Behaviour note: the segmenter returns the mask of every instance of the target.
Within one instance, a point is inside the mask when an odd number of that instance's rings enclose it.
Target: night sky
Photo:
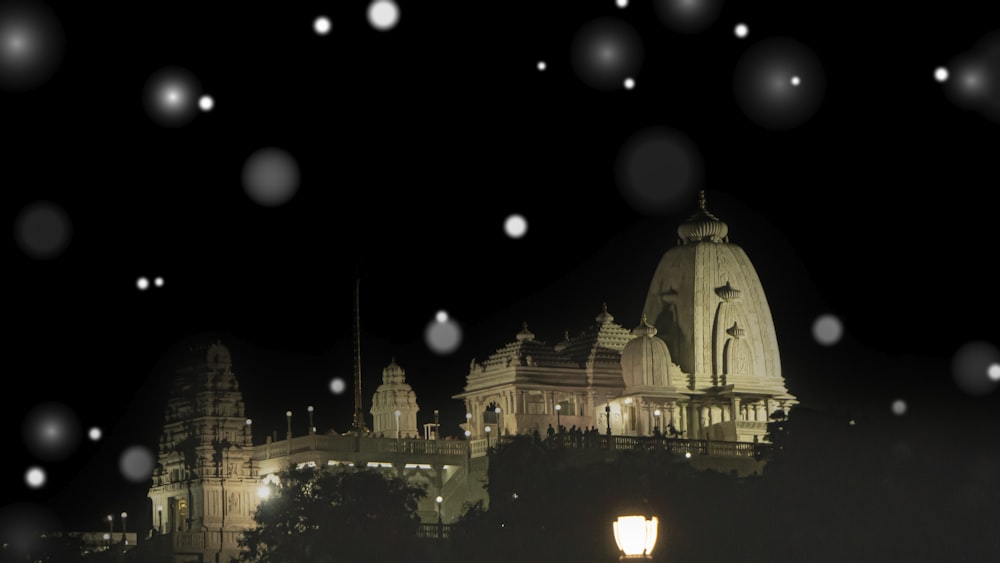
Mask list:
[[[397,2],[400,18],[392,29],[377,30],[367,18],[368,2],[244,2],[219,8],[182,1],[112,5],[0,2],[0,182],[11,233],[6,252],[6,421],[9,432],[2,503],[17,501],[46,502],[70,528],[103,530],[105,513],[141,510],[146,487],[127,484],[116,473],[118,453],[132,444],[156,445],[165,400],[162,357],[174,344],[193,334],[216,331],[228,339],[257,442],[275,429],[281,437],[289,408],[297,434],[306,432],[306,405],[315,405],[318,428],[349,429],[354,393],[331,394],[331,378],[352,379],[352,306],[359,273],[364,407],[394,356],[419,397],[421,425],[441,409],[444,434],[458,434],[465,407],[449,397],[462,391],[470,359],[483,360],[527,324],[540,340],[553,342],[592,323],[603,302],[624,327],[636,326],[658,258],[676,243],[676,226],[696,209],[699,189],[757,268],[774,315],[787,387],[803,404],[839,413],[889,413],[894,400],[906,401],[895,428],[913,435],[932,428],[995,444],[997,394],[964,394],[951,375],[955,353],[970,342],[985,342],[996,359],[996,157],[1000,152],[1000,38],[984,1],[893,10],[831,2],[706,2],[694,10],[666,0],[617,7],[614,0],[567,2]],[[105,434],[52,461],[40,460],[21,440],[26,414],[47,400],[68,406],[84,430],[97,425]],[[425,329],[441,309],[460,325],[464,339],[455,351],[441,356],[424,343]],[[845,336],[833,347],[815,342],[811,325],[823,313],[842,320]],[[260,159],[277,153],[294,162],[294,189],[274,185],[291,177]],[[504,220],[515,212],[528,220],[521,238],[505,235]],[[43,488],[25,486],[25,470],[38,464],[48,473]],[[664,191],[636,197],[634,179]],[[326,35],[313,30],[320,14],[333,23]],[[196,107],[200,95],[212,96],[210,112]],[[944,83],[934,79],[938,66],[952,73]],[[162,99],[175,86],[178,106]],[[631,153],[638,138],[654,141]]]

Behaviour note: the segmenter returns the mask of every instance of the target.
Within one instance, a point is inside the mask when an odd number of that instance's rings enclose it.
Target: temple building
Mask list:
[[[551,345],[537,338],[525,322],[511,340],[482,361],[471,360],[463,391],[453,396],[467,406],[466,440],[439,440],[436,432],[419,439],[417,398],[395,358],[382,370],[382,382],[372,396],[372,432],[357,422],[352,433],[318,432],[311,424],[307,435],[292,436],[291,417],[284,441],[271,436],[255,445],[228,347],[219,340],[194,343],[184,350],[166,409],[157,462],[148,494],[151,521],[165,561],[180,563],[212,561],[227,562],[237,554],[241,532],[252,527],[263,484],[278,482],[280,472],[291,465],[375,467],[425,487],[428,493],[417,509],[425,525],[456,520],[469,502],[488,501],[485,490],[490,444],[515,434],[548,434],[549,427],[587,429],[598,436],[587,446],[615,450],[633,448],[646,437],[655,437],[647,443],[686,455],[696,465],[746,473],[760,469],[754,447],[764,440],[767,419],[777,411],[787,412],[797,401],[785,387],[771,312],[758,275],[743,249],[729,241],[728,225],[707,210],[703,193],[697,211],[677,228],[678,243],[664,253],[643,296],[643,314],[625,327],[602,305],[590,326]],[[356,392],[355,418],[360,418],[360,403]]]
[[[620,325],[604,306],[591,328],[551,346],[537,339],[525,323],[514,339],[481,362],[472,361],[464,391],[453,397],[464,401],[471,417],[468,429],[475,438],[483,438],[490,432],[510,434],[547,430],[548,425],[596,429],[616,435],[647,436],[659,433],[695,439],[741,442],[762,441],[769,416],[777,410],[786,411],[797,402],[784,385],[775,330],[768,302],[756,271],[744,251],[729,240],[727,224],[709,212],[702,191],[698,210],[677,228],[678,243],[663,254],[646,294],[642,318],[629,330]]]

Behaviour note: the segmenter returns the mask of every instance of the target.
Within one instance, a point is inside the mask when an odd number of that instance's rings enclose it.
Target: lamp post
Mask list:
[[[439,495],[435,498],[437,511],[438,537],[439,541],[442,537],[442,532],[443,524],[441,514],[441,509],[443,501],[443,497]]]
[[[491,427],[486,425],[485,429],[487,442],[487,449],[491,448],[490,447],[490,439]]]
[[[103,536],[104,541],[105,539],[106,545],[106,550],[110,550],[110,542],[111,534],[107,533],[103,534]]]
[[[654,516],[648,519],[642,515],[629,515],[618,517],[612,524],[614,538],[620,553],[619,560],[642,559],[652,559],[651,554],[657,539],[658,518]]]
[[[557,432],[561,432],[561,424],[560,420],[561,420],[560,416],[561,412],[561,404],[556,404],[555,407],[554,406],[557,416],[557,425],[556,430]]]
[[[122,541],[123,545],[127,545],[126,532],[127,512],[122,511],[121,515],[122,522]]]
[[[244,435],[244,442],[248,445],[252,443],[252,419],[248,418],[245,420]]]
[[[286,438],[287,452],[289,456],[291,452],[291,445],[292,431],[291,424],[292,410],[286,411],[287,427]]]
[[[307,408],[309,419],[309,434],[315,434],[315,429],[313,420],[314,407],[310,405]]]
[[[654,416],[654,423],[655,433],[658,437],[660,434],[660,427],[659,423],[661,412],[658,408],[653,412]]]
[[[500,439],[502,427],[501,410],[501,408],[499,407],[495,407],[494,411],[497,416],[498,432],[498,442]]]
[[[605,408],[607,428],[607,436],[611,436],[610,413],[611,412],[610,403],[607,403]]]
[[[471,435],[471,420],[473,416],[471,412],[467,412],[465,415],[466,420],[466,424],[467,436]]]
[[[112,536],[113,534],[113,516],[110,514],[107,515],[107,520],[109,524],[109,538],[111,534]]]
[[[163,506],[159,505],[157,509],[158,513],[158,530],[159,534],[163,535],[163,525],[162,521],[163,517]]]
[[[440,425],[439,421],[440,415],[438,409],[434,409],[434,425],[435,439],[441,439],[440,432]]]
[[[400,437],[399,419],[401,415],[401,411],[398,409],[394,411],[394,412],[396,427],[396,435],[397,441]]]

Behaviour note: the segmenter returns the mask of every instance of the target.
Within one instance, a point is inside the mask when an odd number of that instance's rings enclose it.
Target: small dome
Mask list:
[[[648,324],[644,315],[640,324],[632,330],[632,334],[637,336],[625,345],[621,358],[622,373],[627,392],[631,388],[646,386],[653,386],[666,387],[672,385],[670,370],[672,363],[671,354],[665,342],[656,335],[656,328]]]
[[[715,289],[715,293],[723,300],[729,302],[739,299],[740,295],[740,290],[733,288],[728,280],[725,285]]]
[[[535,336],[527,327],[527,322],[523,322],[522,330],[517,333],[516,338],[519,342],[528,341],[533,340]]]
[[[686,221],[678,227],[677,232],[682,244],[706,241],[715,243],[728,242],[728,225],[707,210],[704,191],[699,193],[699,209]]]
[[[388,365],[383,370],[383,382],[387,384],[393,384],[391,383],[399,384],[405,382],[405,370],[398,365],[393,357]]]
[[[606,303],[602,303],[602,311],[595,319],[597,323],[602,324],[606,323],[613,322],[615,317],[608,312]]]
[[[735,321],[732,326],[726,330],[726,333],[735,338],[741,338],[746,335],[746,330],[738,326]]]

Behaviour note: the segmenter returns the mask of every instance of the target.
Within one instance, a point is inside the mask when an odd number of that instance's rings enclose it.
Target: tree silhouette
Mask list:
[[[403,479],[365,468],[296,468],[291,466],[279,475],[280,484],[269,499],[261,503],[254,516],[256,527],[244,533],[239,545],[244,549],[238,561],[252,563],[332,563],[341,561],[383,563],[421,561],[425,559],[424,545],[417,538],[420,522],[416,512],[418,501],[427,494],[423,488],[411,485]]]

